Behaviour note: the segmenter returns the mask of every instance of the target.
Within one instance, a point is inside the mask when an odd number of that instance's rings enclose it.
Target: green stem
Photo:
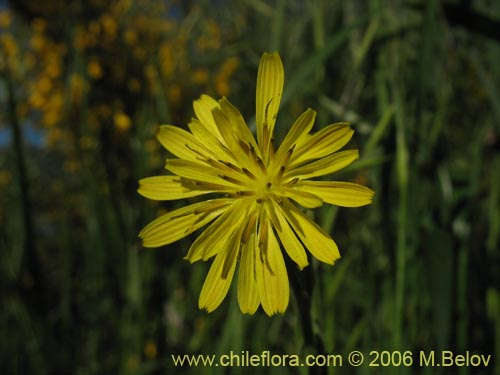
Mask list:
[[[305,352],[309,354],[311,351],[315,354],[321,354],[325,352],[323,339],[314,327],[314,319],[312,311],[313,306],[312,297],[315,281],[315,277],[314,272],[311,266],[307,267],[300,272],[295,265],[291,265],[288,269],[291,275],[290,280],[292,288],[296,298],[304,341]],[[327,373],[327,367],[320,367],[312,366],[308,368],[310,375],[320,375]]]
[[[2,76],[6,85],[7,99],[7,111],[13,137],[13,145],[14,149],[20,194],[22,217],[22,224],[24,235],[24,251],[23,258],[24,268],[28,270],[28,276],[32,278],[32,283],[33,287],[28,287],[26,291],[31,297],[26,297],[28,301],[34,298],[34,304],[29,304],[39,309],[43,308],[43,280],[36,251],[35,232],[32,217],[32,209],[29,194],[30,189],[23,142],[23,136],[21,126],[16,111],[17,106],[15,99],[14,87],[12,81],[3,71]],[[23,285],[22,289],[26,289]]]
[[[395,290],[394,340],[394,350],[401,350],[402,338],[402,327],[404,299],[407,249],[406,242],[407,235],[408,177],[409,164],[408,157],[408,152],[405,138],[405,120],[402,99],[399,88],[395,83],[394,86],[395,96],[394,94],[396,113],[395,112],[396,128],[396,156],[397,168],[396,172],[399,192],[398,211],[396,261]]]

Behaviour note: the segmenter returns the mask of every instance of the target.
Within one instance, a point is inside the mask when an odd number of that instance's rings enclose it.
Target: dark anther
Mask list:
[[[285,166],[281,166],[280,169],[279,173],[279,177],[282,177],[285,171]]]
[[[256,177],[255,176],[255,175],[246,168],[242,168],[242,170],[245,174],[246,175],[252,179],[254,179],[254,181]]]

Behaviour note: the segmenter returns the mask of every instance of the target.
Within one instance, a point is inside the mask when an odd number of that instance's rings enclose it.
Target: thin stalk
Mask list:
[[[279,0],[278,2],[273,16],[270,43],[270,51],[280,51],[280,47],[283,33],[284,29],[284,24],[285,10],[287,2],[284,0]]]
[[[315,328],[313,310],[313,293],[315,281],[314,271],[310,265],[300,272],[295,265],[289,265],[288,269],[291,275],[290,280],[292,288],[296,298],[304,341],[304,346],[306,353],[311,351],[315,354],[321,354],[325,352],[323,339]],[[322,375],[327,373],[327,367],[322,367],[313,366],[308,367],[309,375]]]
[[[406,245],[407,231],[408,196],[407,192],[408,180],[408,170],[409,166],[408,159],[408,152],[405,137],[405,127],[404,114],[401,101],[401,97],[397,85],[393,86],[395,91],[396,113],[396,171],[399,195],[397,214],[397,233],[395,292],[394,338],[394,349],[397,350],[401,349],[402,339],[402,325],[406,272],[406,259],[407,249]]]
[[[40,268],[38,264],[38,257],[36,251],[36,239],[32,216],[32,207],[29,193],[30,188],[26,163],[22,129],[16,111],[17,108],[13,83],[8,76],[2,76],[6,85],[7,99],[7,111],[13,137],[13,146],[15,155],[19,190],[20,190],[20,195],[22,216],[24,237],[24,247],[23,262],[33,280],[34,289],[29,292],[36,301],[31,305],[39,309],[43,308],[43,280]]]
[[[19,298],[24,302],[16,305],[22,310],[26,309],[27,314],[21,317],[31,332],[37,331],[37,335],[43,339],[37,340],[33,337],[31,349],[28,345],[28,350],[32,349],[29,357],[37,359],[37,374],[43,374],[47,371],[46,354],[40,344],[46,336],[45,327],[37,318],[46,316],[44,280],[36,250],[36,240],[32,214],[32,208],[29,193],[30,189],[24,149],[22,128],[17,113],[14,87],[8,72],[1,71],[0,76],[4,81],[6,86],[7,106],[7,114],[13,137],[13,146],[15,155],[19,190],[20,194],[24,240],[24,251],[22,255],[22,268],[17,277]],[[24,285],[22,281],[27,273],[32,279],[32,283],[28,286]],[[30,364],[26,363],[21,366],[29,368]]]

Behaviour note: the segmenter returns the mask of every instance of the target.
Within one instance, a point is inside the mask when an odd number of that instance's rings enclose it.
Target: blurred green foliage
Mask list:
[[[296,117],[309,106],[318,111],[316,130],[330,123],[349,120],[357,131],[351,146],[360,149],[361,159],[338,177],[367,185],[377,191],[373,205],[354,210],[326,206],[315,212],[316,218],[337,242],[343,257],[334,267],[314,263],[298,277],[310,287],[311,317],[327,353],[347,353],[351,350],[451,350],[492,354],[495,362],[481,373],[500,373],[500,48],[499,44],[500,4],[496,1],[418,1],[381,0],[361,1],[293,0],[183,1],[93,0],[76,2],[19,0],[0,4],[0,296],[0,372],[9,374],[98,373],[151,374],[216,372],[216,368],[173,369],[170,353],[222,354],[244,350],[297,354],[310,351],[300,326],[300,306],[293,298],[286,315],[269,318],[260,310],[253,316],[241,316],[233,290],[220,308],[212,314],[197,310],[197,298],[209,265],[183,262],[191,237],[160,249],[143,250],[136,236],[141,227],[162,212],[183,204],[150,202],[136,195],[137,179],[161,173],[166,155],[153,136],[162,122],[185,126],[193,114],[191,102],[203,93],[228,97],[252,123],[257,63],[263,51],[279,50],[286,69],[285,93],[277,124],[278,140]],[[289,369],[261,368],[263,372],[289,373]],[[421,370],[396,367],[394,373],[403,374]],[[472,368],[459,368],[461,374],[476,373]],[[426,368],[421,373],[439,373],[436,368]],[[329,373],[345,373],[330,367]],[[306,367],[292,373],[307,373]]]

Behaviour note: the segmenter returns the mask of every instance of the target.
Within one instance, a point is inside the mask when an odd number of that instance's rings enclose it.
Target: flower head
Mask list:
[[[223,197],[207,199],[172,211],[158,218],[145,227],[140,234],[145,247],[157,247],[174,242],[211,223],[192,244],[185,258],[191,262],[215,257],[200,294],[199,307],[211,312],[218,307],[228,292],[238,261],[238,300],[242,313],[254,314],[260,304],[268,315],[285,312],[289,300],[289,282],[280,243],[289,257],[301,268],[308,265],[306,249],[317,259],[331,265],[341,256],[334,240],[294,204],[311,209],[326,203],[348,207],[364,206],[371,203],[373,191],[358,184],[333,181],[315,181],[310,179],[338,171],[358,159],[358,150],[337,151],[349,141],[353,133],[347,123],[332,124],[310,135],[316,113],[308,108],[295,122],[279,147],[275,150],[273,133],[284,84],[284,68],[277,52],[264,54],[260,61],[257,80],[256,113],[257,140],[252,134],[239,111],[225,97],[218,101],[205,95],[193,103],[196,117],[189,124],[190,132],[170,125],[162,126],[158,135],[160,143],[178,159],[167,159],[166,167],[173,175],[151,177],[140,180],[139,193],[148,198],[158,200],[173,200],[217,193]]]

